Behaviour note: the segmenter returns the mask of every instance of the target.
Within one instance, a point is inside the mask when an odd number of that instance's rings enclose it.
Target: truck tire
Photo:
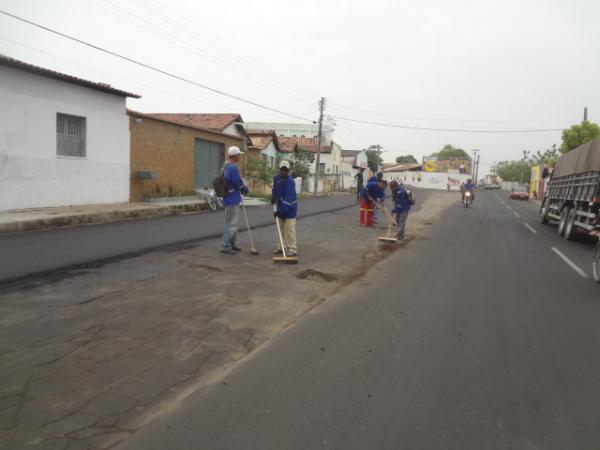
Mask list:
[[[593,261],[592,265],[594,280],[599,283],[600,283],[600,239],[596,246],[594,253]]]
[[[560,218],[560,219],[557,231],[560,236],[563,236],[566,227],[567,217],[570,211],[570,207],[566,207],[561,211]]]
[[[550,223],[547,215],[547,203],[548,202],[544,201],[541,206],[540,209],[540,220],[543,225]]]
[[[565,239],[572,241],[576,234],[576,229],[574,223],[576,219],[576,209],[572,207],[567,215],[566,220],[564,231],[564,235]]]

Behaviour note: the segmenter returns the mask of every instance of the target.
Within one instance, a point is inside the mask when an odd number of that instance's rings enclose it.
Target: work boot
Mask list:
[[[276,255],[282,255],[283,253],[284,252],[280,249],[277,249],[273,251],[273,254]]]
[[[236,246],[232,246],[232,250],[236,251],[237,252],[241,252],[242,250],[241,248]]]
[[[220,252],[224,254],[232,255],[236,255],[237,254],[233,249],[229,248],[222,248]]]
[[[297,252],[295,251],[287,251],[286,254],[286,256],[290,256],[293,257],[297,256]]]

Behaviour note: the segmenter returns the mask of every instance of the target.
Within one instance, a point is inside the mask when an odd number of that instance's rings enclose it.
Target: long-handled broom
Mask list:
[[[279,221],[277,217],[275,217],[276,226],[281,247],[283,256],[282,257],[276,256],[273,257],[273,263],[292,264],[297,264],[299,259],[295,256],[286,256],[282,233],[280,226]],[[276,205],[273,205],[275,213],[277,210]]]
[[[397,238],[392,236],[391,231],[392,224],[397,226],[397,224],[392,215],[389,211],[385,206],[386,205],[381,205],[382,208],[386,214],[388,218],[388,228],[387,235],[378,238],[379,241],[387,242],[391,242],[395,243],[398,239]]]
[[[250,253],[253,255],[259,255],[259,251],[255,248],[251,229],[249,223],[245,206],[243,194],[241,197],[241,201],[243,213],[245,220],[248,233],[251,247],[250,248]]]

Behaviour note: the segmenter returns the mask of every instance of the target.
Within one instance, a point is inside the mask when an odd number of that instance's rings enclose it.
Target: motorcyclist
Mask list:
[[[466,192],[469,191],[471,192],[471,202],[473,202],[475,198],[474,189],[475,191],[475,184],[473,183],[471,178],[469,178],[466,183],[462,184],[461,187],[461,196],[464,202],[464,197]]]

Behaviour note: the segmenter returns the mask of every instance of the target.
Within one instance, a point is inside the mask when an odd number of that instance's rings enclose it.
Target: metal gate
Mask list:
[[[220,174],[224,161],[224,144],[207,141],[199,139],[195,139],[194,169],[194,189],[202,189],[211,184],[213,179]]]

